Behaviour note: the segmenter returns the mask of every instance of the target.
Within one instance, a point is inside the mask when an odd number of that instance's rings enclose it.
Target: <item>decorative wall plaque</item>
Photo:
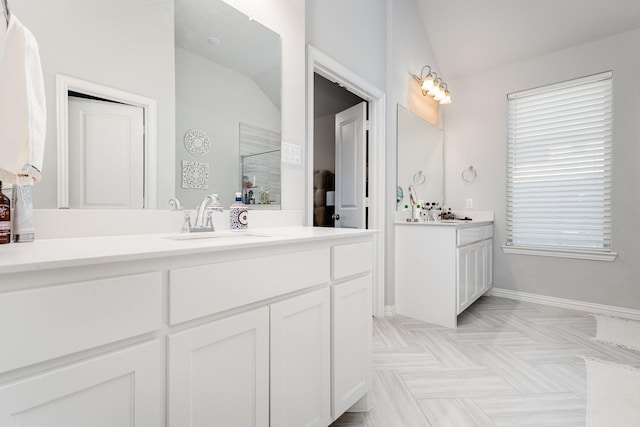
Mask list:
[[[184,139],[184,143],[186,148],[189,153],[195,156],[202,156],[208,153],[210,149],[210,139],[208,135],[203,131],[198,129],[192,129],[186,133]]]
[[[209,163],[205,163],[193,161],[183,160],[182,163],[182,188],[189,189],[209,189],[209,171],[210,167]]]

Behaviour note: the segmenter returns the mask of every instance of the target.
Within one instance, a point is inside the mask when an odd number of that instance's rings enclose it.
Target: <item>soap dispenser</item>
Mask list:
[[[235,195],[235,202],[231,205],[230,210],[230,229],[233,231],[245,231],[248,227],[248,210],[245,204],[242,203],[242,193],[238,192]]]

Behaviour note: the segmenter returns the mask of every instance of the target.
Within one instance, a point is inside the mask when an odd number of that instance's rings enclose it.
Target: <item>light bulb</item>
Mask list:
[[[428,90],[428,94],[432,96],[434,96],[439,92],[439,88],[440,86],[438,82],[434,80],[432,88]]]
[[[432,74],[431,73],[426,76],[422,82],[421,90],[426,92],[430,90],[433,87],[434,83],[434,79]]]
[[[445,90],[445,94],[443,98],[440,102],[441,105],[447,105],[452,103],[452,100],[450,94],[448,90]]]
[[[434,96],[434,100],[437,101],[441,101],[445,96],[445,89],[444,91],[441,87],[438,92]]]

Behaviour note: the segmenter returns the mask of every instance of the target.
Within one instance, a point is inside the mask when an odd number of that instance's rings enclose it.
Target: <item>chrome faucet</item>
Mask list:
[[[189,210],[184,209],[184,219],[181,233],[215,231],[212,218],[212,214],[214,211],[223,212],[223,208],[219,202],[219,198],[217,194],[212,194],[204,197],[198,208],[195,223],[192,225],[190,214]],[[181,204],[177,198],[171,198],[168,203],[170,210],[182,210],[183,208]]]
[[[177,198],[171,198],[168,203],[170,210],[182,210],[183,208],[180,202]]]
[[[211,215],[214,211],[223,212],[223,208],[219,202],[218,194],[211,194],[205,196],[199,206],[194,226],[189,228],[189,232],[196,232],[215,231]]]
[[[408,221],[406,222],[418,222],[418,218],[415,218],[415,206],[418,204],[416,191],[413,185],[409,185],[408,188],[409,195],[411,207],[411,218],[406,220]]]

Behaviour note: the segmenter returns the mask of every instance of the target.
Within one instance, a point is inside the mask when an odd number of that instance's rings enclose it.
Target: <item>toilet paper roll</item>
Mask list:
[[[326,206],[335,206],[335,191],[327,191],[326,194]]]
[[[314,200],[314,206],[320,207],[325,206],[326,201],[326,197],[327,191],[324,189],[317,189],[315,193]]]

